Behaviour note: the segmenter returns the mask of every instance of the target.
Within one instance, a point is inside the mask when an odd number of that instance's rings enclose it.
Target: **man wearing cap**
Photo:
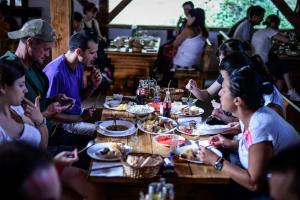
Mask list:
[[[56,114],[70,107],[70,105],[61,106],[58,102],[54,102],[54,100],[46,99],[47,92],[49,84],[47,76],[42,72],[41,67],[47,57],[49,57],[51,48],[54,46],[55,36],[54,30],[52,28],[47,22],[41,19],[35,19],[29,21],[25,23],[21,29],[13,32],[8,32],[8,37],[12,39],[19,39],[19,43],[17,49],[15,53],[8,51],[0,58],[0,60],[9,60],[21,64],[26,70],[25,76],[26,80],[26,86],[28,90],[26,97],[33,102],[38,96],[40,99],[40,108],[43,113],[44,117],[51,117]],[[61,95],[55,100],[62,99],[69,99],[65,95]],[[48,128],[52,128],[50,125]]]

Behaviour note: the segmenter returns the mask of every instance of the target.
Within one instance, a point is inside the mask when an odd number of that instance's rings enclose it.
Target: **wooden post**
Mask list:
[[[103,36],[104,36],[109,39],[108,32],[109,14],[108,16],[109,8],[109,0],[99,0],[99,11],[97,17],[96,17],[100,27],[100,30]]]
[[[61,54],[67,51],[68,49],[69,38],[71,33],[71,0],[50,0],[50,5],[51,23],[56,32],[57,38],[56,43],[55,41],[55,46],[52,50],[52,59],[56,58],[57,57]]]

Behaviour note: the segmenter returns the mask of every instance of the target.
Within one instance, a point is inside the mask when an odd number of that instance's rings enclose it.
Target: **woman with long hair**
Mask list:
[[[205,41],[208,36],[208,32],[205,26],[205,13],[203,9],[199,8],[196,8],[189,11],[187,18],[187,22],[185,27],[182,31],[176,38],[173,44],[173,61],[174,69],[179,68],[186,68],[190,69],[194,66],[200,64],[200,56],[205,46]]]

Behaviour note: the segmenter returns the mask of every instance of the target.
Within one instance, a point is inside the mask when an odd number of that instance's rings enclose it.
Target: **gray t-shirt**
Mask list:
[[[276,153],[285,148],[300,142],[300,137],[296,130],[285,120],[273,110],[267,107],[261,107],[253,114],[250,120],[249,126],[247,130],[244,130],[244,126],[241,121],[241,129],[243,134],[241,139],[239,143],[239,156],[242,166],[246,169],[248,169],[248,157],[249,149],[252,145],[260,143],[266,141],[272,142],[273,148],[273,153]]]
[[[251,23],[250,24],[249,20],[246,20],[244,21],[239,25],[234,33],[233,37],[234,39],[238,39],[242,41],[245,41],[250,42],[251,40],[251,34],[253,30]]]

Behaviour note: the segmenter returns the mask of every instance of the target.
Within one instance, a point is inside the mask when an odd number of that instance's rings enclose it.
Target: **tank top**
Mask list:
[[[205,38],[200,35],[198,35],[192,38],[187,38],[182,42],[178,48],[177,52],[173,59],[173,64],[178,66],[185,67],[191,67],[194,65],[200,64],[200,60],[201,60],[200,56],[204,48],[205,44]]]

